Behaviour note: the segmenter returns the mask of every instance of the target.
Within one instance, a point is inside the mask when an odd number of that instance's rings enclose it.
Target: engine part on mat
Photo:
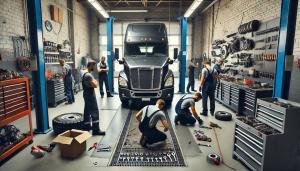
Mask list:
[[[52,120],[53,130],[55,134],[59,134],[68,130],[75,129],[83,130],[84,129],[83,114],[79,113],[64,113],[66,114],[62,114],[56,117]]]
[[[257,31],[259,29],[260,25],[260,21],[256,20],[253,20],[249,22],[241,25],[239,26],[238,31],[240,34],[245,34],[251,32]]]
[[[220,165],[222,160],[221,161],[221,156],[220,156],[216,154],[208,154],[207,157],[207,161],[212,164],[216,165]]]
[[[231,121],[232,119],[232,114],[228,112],[222,111],[218,111],[215,113],[215,117],[217,120],[226,121]]]
[[[225,38],[229,38],[237,35],[237,33],[233,33],[225,36],[227,37]]]
[[[210,147],[212,146],[209,144],[204,144],[198,143],[199,146]]]

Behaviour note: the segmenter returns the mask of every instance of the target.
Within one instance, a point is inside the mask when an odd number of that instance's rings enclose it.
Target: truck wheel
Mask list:
[[[231,121],[232,119],[232,114],[229,113],[224,111],[219,111],[215,113],[215,117],[217,120],[226,121]]]
[[[84,128],[84,121],[83,114],[79,113],[64,113],[66,114],[62,114],[54,118],[52,121],[53,130],[55,134],[59,134],[68,130],[74,129],[83,130]]]

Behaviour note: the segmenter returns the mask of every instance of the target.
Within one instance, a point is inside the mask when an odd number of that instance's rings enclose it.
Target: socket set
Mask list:
[[[175,151],[169,150],[167,151],[159,151],[161,152],[156,151],[152,151],[134,152],[121,152],[118,158],[118,161],[113,165],[116,166],[178,166],[179,160]]]

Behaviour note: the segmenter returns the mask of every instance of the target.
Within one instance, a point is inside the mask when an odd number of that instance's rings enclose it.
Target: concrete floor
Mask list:
[[[94,167],[92,164],[93,159],[90,157],[93,151],[86,152],[80,157],[74,160],[63,159],[60,157],[59,148],[55,148],[52,153],[49,153],[41,159],[35,159],[30,153],[30,146],[28,146],[10,159],[2,165],[0,170],[13,171],[46,171],[55,170],[74,171],[91,170],[89,171],[104,169],[108,171],[113,171],[120,170],[120,167]],[[211,148],[205,147],[199,147],[202,152],[196,156],[184,156],[188,167],[168,168],[174,170],[197,171],[195,170],[215,171],[232,170],[223,165],[215,166],[207,163],[206,158],[207,154],[212,153],[219,153],[217,149],[215,137],[212,130],[204,130],[207,135],[212,138]],[[206,126],[210,120],[215,122],[221,125],[222,129],[217,129],[217,133],[221,146],[225,162],[229,165],[240,171],[247,169],[237,161],[232,158],[233,139],[234,121],[228,122],[222,122],[216,120],[211,116],[203,118]],[[103,98],[102,100],[97,92],[99,106],[100,106],[100,127],[105,130],[112,125],[110,124],[117,110],[120,106],[120,102],[117,95],[113,98]],[[66,105],[62,104],[54,108],[49,108],[49,114],[50,126],[53,118],[60,114],[68,112],[83,112],[83,104],[84,104],[81,91],[80,93],[76,95],[76,103],[71,105]],[[33,145],[48,144],[52,141],[55,136],[53,133],[44,134],[35,135]],[[136,167],[122,167],[122,171],[149,170],[160,170],[163,168],[155,167],[142,168]],[[100,136],[95,136],[87,141],[88,147],[94,143],[99,141],[103,138]],[[183,95],[175,95],[173,104],[170,110],[172,114],[169,115],[174,116],[174,108],[176,101]],[[232,113],[230,110],[217,103],[216,106],[216,110],[228,111]],[[198,125],[189,128],[192,133],[195,129],[199,130]],[[197,105],[197,112],[201,111],[201,101]]]

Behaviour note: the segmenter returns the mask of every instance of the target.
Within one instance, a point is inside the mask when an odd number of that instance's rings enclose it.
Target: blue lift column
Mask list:
[[[274,97],[278,97],[280,98],[287,99],[288,97],[289,88],[290,82],[291,72],[286,70],[285,66],[286,60],[286,56],[288,55],[292,55],[293,53],[294,43],[295,31],[297,14],[298,0],[282,0],[281,12],[280,25],[280,34],[279,41],[278,56],[276,64],[276,73],[274,91]]]
[[[180,24],[181,34],[181,44],[179,57],[180,65],[179,72],[180,70],[179,77],[179,92],[184,93],[185,93],[185,86],[186,68],[186,51],[187,33],[187,18],[183,17],[179,17],[178,19]]]
[[[112,17],[110,17],[106,19],[106,24],[107,42],[107,57],[109,70],[108,73],[108,80],[109,88],[110,92],[114,93],[114,67],[113,63],[114,59],[113,42],[113,28],[114,18]]]
[[[37,127],[35,133],[47,133],[51,130],[49,126],[48,110],[47,103],[46,88],[45,71],[45,67],[43,47],[43,38],[42,25],[41,0],[28,0],[27,2],[29,21],[30,40],[31,46],[31,53],[35,56],[37,65],[37,70],[32,72],[33,73],[34,91],[35,107],[36,117],[36,121]]]

